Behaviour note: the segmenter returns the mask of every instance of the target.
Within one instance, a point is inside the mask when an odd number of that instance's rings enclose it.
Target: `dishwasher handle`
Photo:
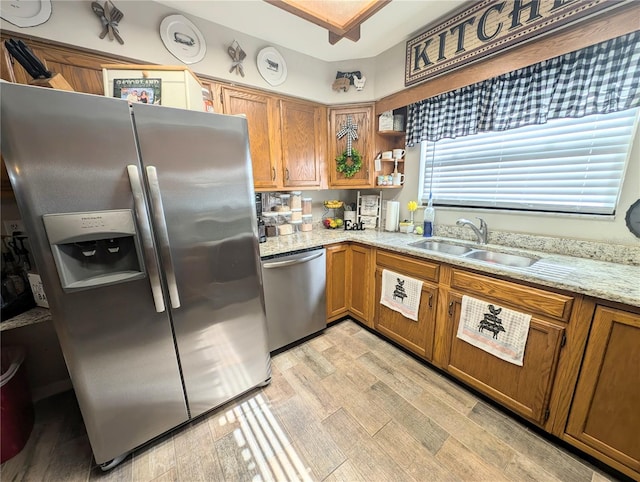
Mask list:
[[[323,250],[306,257],[290,260],[279,261],[271,262],[263,262],[262,267],[266,269],[285,267],[304,263],[318,258],[323,255]]]

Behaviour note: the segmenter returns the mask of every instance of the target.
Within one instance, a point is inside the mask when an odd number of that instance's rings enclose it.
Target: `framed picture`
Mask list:
[[[124,99],[130,102],[146,103],[161,105],[161,78],[138,78],[136,79],[113,79],[114,86],[113,91],[113,97]]]

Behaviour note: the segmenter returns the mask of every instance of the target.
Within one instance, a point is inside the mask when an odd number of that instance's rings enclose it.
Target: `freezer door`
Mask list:
[[[142,278],[67,293],[63,291],[43,222],[44,214],[115,210],[130,210],[146,219],[145,207],[135,207],[127,165],[140,167],[128,103],[121,100],[36,87],[1,83],[2,152],[50,305],[53,319],[97,463],[102,463],[134,448],[188,419],[168,313],[156,311],[148,275]],[[155,261],[152,246],[146,246],[144,258],[147,274]],[[139,223],[136,228],[139,237],[144,234]],[[99,244],[97,249],[110,248]],[[111,253],[97,253],[106,257]]]
[[[246,118],[136,104],[133,109],[142,162],[149,186],[155,231],[160,245],[159,251],[170,294],[171,313],[191,416],[197,416],[262,383],[271,376],[262,291],[255,211]]]

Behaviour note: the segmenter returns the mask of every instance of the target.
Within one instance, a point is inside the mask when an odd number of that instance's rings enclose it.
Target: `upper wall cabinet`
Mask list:
[[[324,156],[326,141],[325,134],[326,111],[324,107],[312,104],[281,99],[280,104],[282,168],[283,187],[320,187],[322,180],[322,169],[324,165]]]
[[[373,187],[374,171],[373,163],[374,155],[374,137],[375,133],[373,128],[374,104],[360,104],[329,109],[329,147],[328,156],[329,187],[342,188],[368,188]],[[345,152],[347,145],[347,133],[338,139],[337,134],[346,125],[349,119],[356,128],[357,139],[352,141],[352,148],[356,149],[361,156],[362,168],[352,176],[348,177],[337,171],[337,163],[336,158]]]
[[[104,94],[102,69],[100,64],[115,63],[111,57],[80,51],[70,48],[45,43],[24,38],[25,43],[29,46],[51,72],[61,74],[68,83],[72,86],[75,91],[100,95]],[[33,79],[22,67],[19,63],[8,54],[4,45],[4,41],[10,38],[23,38],[18,35],[3,32],[0,37],[2,44],[2,79],[23,84],[29,84]]]
[[[272,96],[223,87],[222,92],[224,114],[243,114],[247,117],[250,145],[250,150],[253,167],[254,185],[256,189],[273,189],[278,187],[281,182],[278,171],[277,162],[280,158],[280,146],[278,140],[280,136],[277,101]]]
[[[247,118],[255,189],[266,190],[296,188],[316,188],[321,186],[325,139],[323,132],[324,107],[316,104],[294,101],[243,89],[222,86],[223,111],[227,114],[244,114]]]

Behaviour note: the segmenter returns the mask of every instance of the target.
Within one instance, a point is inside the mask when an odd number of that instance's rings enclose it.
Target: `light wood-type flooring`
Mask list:
[[[527,427],[349,319],[325,330],[323,334],[273,357],[273,377],[271,385],[254,391],[136,451],[108,474],[96,467],[73,392],[58,395],[36,404],[36,424],[25,450],[1,466],[1,480],[56,481],[257,481],[266,480],[365,481],[454,481],[458,480],[517,481],[605,481],[613,478],[531,431]]]

